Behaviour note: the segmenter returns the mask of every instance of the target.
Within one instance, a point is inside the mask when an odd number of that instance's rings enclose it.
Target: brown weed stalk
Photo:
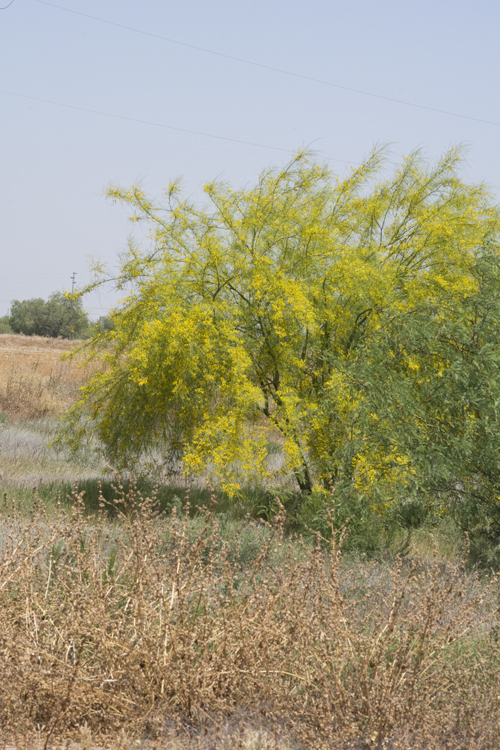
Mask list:
[[[241,539],[223,540],[215,513],[205,511],[194,523],[187,513],[160,517],[152,500],[119,489],[117,504],[120,520],[111,524],[103,497],[98,515],[85,516],[83,498],[75,492],[72,510],[49,518],[38,500],[28,521],[6,503],[0,547],[0,726],[6,731],[29,734],[37,730],[47,739],[70,735],[83,726],[96,734],[153,730],[158,739],[174,726],[205,727],[220,723],[242,711],[275,726],[295,747],[494,748],[499,730],[499,648],[495,638],[497,577],[485,582],[466,576],[463,566],[419,561],[398,561],[389,574],[378,574],[375,566],[359,562],[354,572],[342,563],[342,534],[328,544],[318,537],[315,547],[285,539],[282,515],[271,528],[263,525],[260,552],[249,562],[241,553]]]

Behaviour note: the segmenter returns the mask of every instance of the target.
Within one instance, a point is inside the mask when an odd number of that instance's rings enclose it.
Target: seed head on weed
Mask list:
[[[282,504],[272,524],[243,524],[228,537],[224,520],[211,507],[192,517],[187,497],[182,512],[159,513],[155,497],[145,497],[117,475],[114,502],[100,496],[95,514],[88,514],[83,493],[74,487],[70,514],[57,504],[50,514],[36,494],[32,516],[20,515],[5,498],[0,553],[0,631],[3,658],[0,685],[0,722],[4,731],[32,736],[41,725],[46,746],[63,735],[88,744],[90,738],[124,732],[130,737],[146,732],[175,747],[210,747],[211,738],[226,736],[242,747],[315,748],[355,748],[362,737],[365,747],[438,748],[493,748],[498,729],[500,653],[496,638],[498,577],[482,580],[465,572],[463,565],[444,564],[435,559],[399,558],[394,566],[346,558],[341,550],[348,530],[336,531],[331,513],[324,521],[333,525],[328,539],[317,535],[315,544],[286,536],[286,513]],[[250,533],[259,544],[242,554]],[[237,715],[241,718],[238,731],[232,723]]]

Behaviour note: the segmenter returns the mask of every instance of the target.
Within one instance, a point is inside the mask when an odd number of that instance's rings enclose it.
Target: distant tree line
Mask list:
[[[40,298],[36,298],[20,301],[15,299],[11,305],[10,314],[0,318],[0,333],[13,333],[58,338],[73,339],[90,337],[94,332],[94,328],[103,328],[108,331],[112,326],[111,321],[106,317],[100,319],[99,323],[93,325],[84,309],[82,299],[73,299],[62,292],[53,292],[47,301]]]

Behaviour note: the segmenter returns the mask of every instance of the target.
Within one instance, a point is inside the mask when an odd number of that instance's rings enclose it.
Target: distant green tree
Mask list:
[[[54,292],[46,303],[41,297],[22,301],[15,300],[12,302],[9,323],[13,332],[28,335],[38,335],[47,337],[80,338],[89,327],[89,319],[83,308],[81,299],[73,299],[67,296],[62,292]]]
[[[88,328],[82,333],[81,338],[84,339],[88,339],[93,338],[101,334],[108,333],[115,330],[115,324],[111,316],[102,316],[90,323]]]
[[[0,317],[0,334],[6,334],[11,333],[13,332],[9,322],[9,317],[7,314],[6,316]]]
[[[101,329],[105,331],[112,331],[116,330],[116,326],[114,321],[112,317],[108,316],[104,316],[103,318],[99,319],[98,324]]]
[[[100,316],[95,322],[92,327],[93,332],[97,334],[101,332],[108,332],[116,330],[115,322],[111,316]]]
[[[32,298],[34,299],[20,301],[15,299],[11,305],[11,311],[9,319],[9,324],[14,332],[29,335],[45,335],[40,330],[44,316],[45,301],[41,298]]]

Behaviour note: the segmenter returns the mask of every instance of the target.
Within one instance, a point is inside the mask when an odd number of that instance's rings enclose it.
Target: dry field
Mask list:
[[[29,418],[34,419],[63,412],[74,400],[77,394],[78,388],[88,375],[88,371],[81,366],[81,360],[61,360],[63,356],[83,342],[10,334],[0,334],[0,410],[12,421]]]
[[[83,342],[8,334],[0,334],[0,490],[20,500],[26,497],[29,503],[32,488],[43,483],[54,484],[58,482],[77,482],[101,476],[104,467],[90,448],[86,456],[74,461],[67,450],[56,450],[51,446],[58,432],[58,417],[77,399],[79,387],[89,375],[89,370],[81,366],[82,358],[65,361],[61,358]]]

